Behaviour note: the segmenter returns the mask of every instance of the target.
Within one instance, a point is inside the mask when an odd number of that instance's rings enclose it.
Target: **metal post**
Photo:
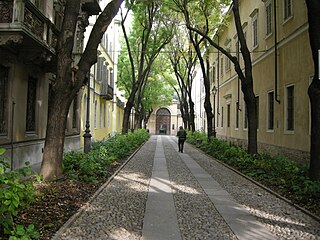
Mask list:
[[[320,49],[318,49],[318,77],[320,81]]]
[[[215,125],[216,117],[216,108],[215,110],[216,106],[215,107],[216,103],[216,96],[217,90],[216,86],[214,86],[213,91],[214,98],[213,101],[213,107],[214,111],[213,122],[213,137],[217,138],[216,137],[216,129]]]
[[[91,138],[92,136],[90,132],[90,76],[88,79],[87,89],[88,87],[87,102],[87,108],[86,117],[85,134],[83,135],[84,139],[84,152],[87,153],[91,150]]]
[[[14,143],[13,145],[14,141],[14,125],[13,127],[14,121],[14,115],[15,103],[13,99],[12,101],[12,105],[11,122],[11,166],[10,166],[12,171],[13,169],[14,171],[14,165],[13,167],[14,161]]]

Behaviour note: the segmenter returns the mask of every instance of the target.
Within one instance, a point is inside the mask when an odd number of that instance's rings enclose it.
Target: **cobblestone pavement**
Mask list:
[[[105,184],[98,192],[95,198],[83,208],[61,228],[53,239],[143,239],[147,240],[186,239],[232,239],[263,239],[267,236],[273,239],[311,239],[320,240],[320,223],[276,197],[187,144],[185,148],[185,153],[178,153],[176,139],[169,136],[152,136],[114,178],[109,184]],[[170,231],[170,227],[177,226],[177,232],[182,236],[162,237],[155,235],[144,235],[148,226],[167,236],[165,232]],[[229,206],[238,206],[233,208],[225,209],[214,200],[216,194],[224,192],[222,202],[230,203]],[[160,225],[155,227],[152,219],[173,214],[172,221],[166,218]],[[166,208],[166,204],[161,201],[173,201],[173,208]],[[151,192],[159,200],[155,203],[150,202]],[[234,212],[233,219],[230,218],[230,209]],[[215,185],[216,189],[211,191],[210,185]],[[261,233],[267,235],[260,235],[258,228],[262,229]],[[240,208],[242,212],[235,214]],[[257,230],[251,227],[257,225]],[[207,179],[210,184],[206,187]],[[163,212],[156,212],[158,208]],[[254,224],[250,223],[252,217]],[[165,162],[158,163],[161,159]],[[160,175],[155,174],[160,171]]]

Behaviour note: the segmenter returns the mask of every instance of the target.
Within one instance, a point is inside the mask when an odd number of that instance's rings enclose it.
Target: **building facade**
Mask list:
[[[308,158],[310,145],[310,117],[309,100],[307,92],[313,73],[313,66],[309,44],[307,13],[305,1],[283,0],[279,1],[273,0],[264,0],[260,1],[252,0],[241,0],[240,5],[240,14],[242,22],[242,26],[251,55],[253,68],[254,90],[257,102],[258,119],[258,143],[259,151],[266,150],[276,154],[278,153],[287,155],[292,159],[304,160]],[[241,89],[241,83],[229,59],[215,49],[210,49],[210,71],[211,89],[216,88],[215,97],[212,96],[212,106],[215,105],[215,129],[219,138],[226,139],[241,144],[247,144],[248,123],[246,116],[246,108]],[[236,30],[232,13],[230,9],[227,24],[219,29],[214,39],[221,46],[228,50],[232,55],[237,56],[243,68],[244,64],[241,54]]]
[[[117,71],[117,65],[119,50],[119,42],[120,20],[116,17],[115,17],[104,34],[98,48],[98,60],[96,64],[92,66],[90,73],[90,80],[88,85],[82,89],[81,98],[81,129],[85,131],[87,122],[90,124],[90,132],[92,136],[92,141],[101,140],[109,137],[121,132],[122,126],[124,105],[121,93],[116,87]],[[98,16],[92,16],[89,20],[89,27],[86,29],[84,42],[87,42],[92,28]],[[102,11],[109,1],[103,0],[99,2]],[[84,142],[82,139],[81,146],[83,146]]]
[[[147,129],[149,130],[150,134],[154,134],[159,135],[159,134],[168,135],[176,135],[178,130],[180,126],[183,126],[183,122],[180,111],[178,101],[174,99],[172,104],[169,106],[165,106],[157,107],[153,113],[150,117],[150,118],[147,125]]]
[[[0,147],[7,149],[6,155],[11,162],[12,169],[23,167],[25,162],[32,164],[39,164],[42,160],[42,153],[45,139],[48,109],[50,101],[50,89],[55,80],[55,74],[56,58],[55,49],[63,18],[63,10],[64,0],[49,0],[7,0],[0,2]],[[80,97],[78,97],[70,107],[66,131],[65,150],[80,149]],[[98,14],[100,8],[96,1],[92,0],[83,2],[82,8],[85,15]],[[82,46],[82,31],[78,28],[79,42],[75,42],[75,46]]]

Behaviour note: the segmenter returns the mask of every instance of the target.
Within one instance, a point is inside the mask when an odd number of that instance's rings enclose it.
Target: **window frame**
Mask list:
[[[285,130],[284,128],[286,134],[294,133],[295,127],[295,110],[294,112],[295,106],[294,102],[295,98],[294,96],[295,90],[294,84],[290,84],[285,86],[285,102],[284,106],[285,114],[284,112],[285,119],[284,123]],[[292,95],[290,98],[291,100],[289,101],[289,91],[288,93],[289,88],[291,89],[292,87]],[[288,106],[289,104],[289,102],[290,102],[292,106]],[[289,120],[290,117],[292,117],[292,120]],[[290,110],[290,115],[289,113]],[[293,123],[289,123],[290,122],[291,122]],[[290,125],[292,124],[292,126]]]
[[[265,33],[267,38],[268,36],[272,35],[272,25],[273,21],[272,16],[273,16],[273,12],[272,5],[273,7],[271,0],[269,0],[265,2]]]
[[[283,0],[283,19],[284,23],[291,19],[293,16],[293,1],[291,0]]]
[[[275,104],[274,100],[275,92],[276,91],[272,90],[267,93],[267,127],[267,131],[270,132],[274,132],[274,102]],[[272,120],[272,129],[271,126],[271,118]],[[272,109],[272,113],[271,115],[271,111]]]
[[[259,44],[257,43],[259,43],[258,38],[258,15],[256,12],[252,17],[252,45],[253,49],[256,49],[257,48]]]
[[[36,134],[37,130],[37,111],[38,111],[37,107],[38,91],[38,87],[39,81],[37,78],[30,76],[28,77],[27,86],[27,93],[25,119],[25,132],[27,135],[32,134]],[[34,109],[31,114],[33,115],[31,117],[29,114],[30,112],[28,111],[29,107],[30,95],[29,89],[30,85],[29,84],[31,79],[35,80],[34,81],[34,86],[35,97],[34,95],[32,104],[34,108]],[[34,126],[33,130],[32,128],[31,130],[28,125],[30,124],[30,117],[34,119],[32,119]]]
[[[3,76],[3,82],[4,88],[0,89],[0,95],[1,93],[1,89],[3,92],[3,100],[2,104],[0,103],[2,105],[3,109],[1,109],[0,115],[3,114],[2,117],[3,118],[2,121],[1,126],[4,126],[4,131],[2,132],[0,132],[0,136],[7,136],[9,131],[9,118],[8,120],[9,112],[9,74],[10,68],[2,65],[0,65],[0,71],[2,68],[4,73]],[[2,99],[0,96],[0,100]]]

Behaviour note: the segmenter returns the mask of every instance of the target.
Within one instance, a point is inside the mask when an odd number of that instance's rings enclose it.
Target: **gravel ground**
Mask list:
[[[154,155],[156,144],[155,139],[151,138],[137,153],[108,185],[102,189],[100,193],[91,203],[86,206],[79,217],[67,228],[63,227],[62,231],[52,239],[67,239],[78,240],[83,239],[87,240],[108,239],[127,239],[129,240],[140,239],[142,231],[143,222],[145,207],[148,191],[148,187],[151,176],[153,164],[152,160]]]
[[[153,162],[157,139],[156,135],[152,137],[138,152],[109,184],[103,187],[100,192],[81,212],[68,226],[64,226],[53,239],[127,239],[132,240],[141,239],[144,215],[149,183],[152,173]],[[276,197],[225,167],[199,151],[187,144],[184,151],[201,166],[226,190],[241,204],[248,210],[273,233],[281,239],[320,239],[320,223]],[[202,239],[233,240],[237,239],[231,230],[180,157],[176,149],[176,144],[171,137],[161,136],[167,163],[169,175],[173,190],[173,196],[177,213],[177,217],[182,239]]]
[[[237,238],[216,209],[200,185],[191,173],[180,157],[177,156],[177,152],[168,141],[163,139],[164,150],[167,162],[170,180],[174,191],[173,195],[177,213],[177,217],[183,239],[187,240],[202,239],[200,240],[211,239],[231,240]]]
[[[246,179],[215,161],[210,157],[202,153],[196,149],[187,144],[186,149],[186,153],[191,157],[205,170],[226,190],[236,199],[238,203],[243,205],[251,213],[261,222],[266,225],[269,230],[281,239],[295,239],[320,240],[320,223],[284,201],[280,199]]]

